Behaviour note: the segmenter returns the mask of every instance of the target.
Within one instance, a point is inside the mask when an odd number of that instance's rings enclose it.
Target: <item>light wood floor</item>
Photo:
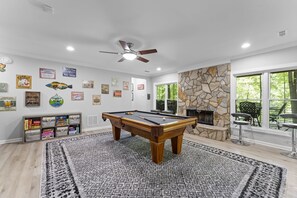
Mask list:
[[[25,144],[19,143],[0,145],[0,198],[34,198],[39,196],[41,169],[42,148],[43,142],[36,142]],[[239,154],[259,160],[278,165],[287,168],[287,180],[285,197],[290,198],[297,198],[297,161],[280,155],[280,150],[257,145],[253,145],[246,147],[235,145],[229,141],[225,142],[220,142],[188,134],[185,134],[184,138],[187,139],[196,141],[200,143],[208,145]],[[90,134],[91,133],[86,133],[83,135]]]

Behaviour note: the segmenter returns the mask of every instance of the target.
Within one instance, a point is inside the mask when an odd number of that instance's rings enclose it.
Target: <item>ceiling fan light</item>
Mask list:
[[[123,57],[127,60],[133,60],[138,56],[136,54],[129,52],[125,53],[124,52]]]

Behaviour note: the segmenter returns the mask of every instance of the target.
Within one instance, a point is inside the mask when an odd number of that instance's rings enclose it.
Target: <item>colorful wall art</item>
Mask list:
[[[75,68],[63,67],[63,76],[66,77],[71,77],[75,78],[76,76],[76,69]]]
[[[8,83],[0,83],[0,92],[8,92]]]
[[[6,65],[7,64],[0,63],[0,72],[5,72],[6,70],[5,71]]]
[[[94,88],[94,81],[90,80],[84,80],[82,84],[82,88]]]
[[[30,107],[39,107],[40,105],[40,92],[25,92],[25,106]]]
[[[56,79],[56,71],[53,69],[43,68],[39,68],[39,74],[40,78],[45,79]]]
[[[115,97],[122,97],[122,91],[120,90],[114,90],[113,95]]]
[[[93,105],[101,105],[101,95],[93,95],[92,97]]]
[[[16,111],[16,97],[0,97],[0,111]]]
[[[49,99],[49,103],[51,106],[56,108],[62,106],[64,103],[64,99],[60,96],[56,94],[55,96],[54,96]]]
[[[16,75],[16,88],[19,89],[31,89],[32,87],[32,76],[24,75]]]
[[[137,87],[138,90],[144,90],[144,84],[138,84]]]
[[[74,101],[80,101],[84,100],[84,92],[71,92],[71,100]]]
[[[45,85],[48,87],[56,90],[58,89],[63,90],[68,88],[72,89],[72,85],[68,85],[64,83],[54,81],[54,82],[47,84]]]
[[[101,84],[101,94],[109,94],[109,84]]]
[[[123,90],[129,90],[129,81],[123,81]]]

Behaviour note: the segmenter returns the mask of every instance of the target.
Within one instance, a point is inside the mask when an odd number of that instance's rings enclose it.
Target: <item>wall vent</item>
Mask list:
[[[278,36],[281,37],[286,36],[287,32],[286,30],[281,30],[283,31],[278,32]]]
[[[96,115],[88,115],[87,118],[87,126],[89,126],[89,127],[98,125],[98,116]]]

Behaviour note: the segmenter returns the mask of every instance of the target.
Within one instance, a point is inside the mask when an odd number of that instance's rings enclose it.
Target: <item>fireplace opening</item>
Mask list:
[[[213,121],[213,117],[214,111],[206,110],[198,110],[194,108],[190,108],[186,110],[186,111],[187,116],[196,116],[198,119],[198,123],[209,125],[214,125]]]

